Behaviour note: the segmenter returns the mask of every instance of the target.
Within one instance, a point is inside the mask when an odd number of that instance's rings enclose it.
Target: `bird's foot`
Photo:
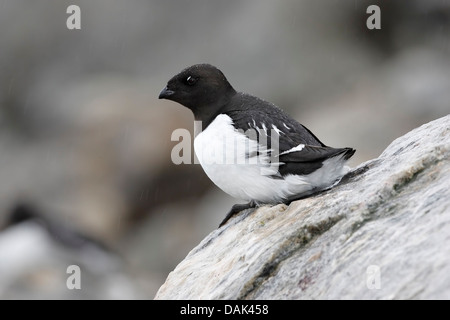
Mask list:
[[[219,228],[226,224],[228,221],[230,219],[237,214],[242,211],[248,209],[252,208],[256,208],[257,205],[255,201],[254,202],[253,200],[246,204],[235,204],[228,213],[221,223],[220,222]]]

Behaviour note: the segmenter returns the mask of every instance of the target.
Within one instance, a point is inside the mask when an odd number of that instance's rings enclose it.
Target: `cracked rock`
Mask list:
[[[377,158],[360,165],[336,187],[319,195],[294,202],[288,207],[283,204],[242,212],[223,227],[212,232],[172,271],[156,295],[156,299],[450,299],[450,182],[450,115],[422,126],[397,139]]]

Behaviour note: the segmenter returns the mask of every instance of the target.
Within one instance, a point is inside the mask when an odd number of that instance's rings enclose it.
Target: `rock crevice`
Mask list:
[[[343,218],[343,216],[337,216],[320,222],[314,225],[307,225],[303,227],[296,233],[289,236],[289,238],[282,242],[272,256],[263,266],[260,272],[255,277],[245,284],[241,292],[237,298],[239,300],[245,299],[251,295],[253,291],[259,287],[265,281],[276,274],[278,267],[281,263],[306,246],[316,238],[327,231]]]

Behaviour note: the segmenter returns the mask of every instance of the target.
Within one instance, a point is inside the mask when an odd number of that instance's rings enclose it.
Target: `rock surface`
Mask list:
[[[156,295],[155,299],[450,299],[450,185],[450,115],[421,126],[396,140],[377,158],[362,164],[353,171],[358,173],[331,190],[317,196],[295,202],[288,206],[282,204],[271,207],[266,206],[254,211],[243,212],[223,227],[212,232],[172,271]]]

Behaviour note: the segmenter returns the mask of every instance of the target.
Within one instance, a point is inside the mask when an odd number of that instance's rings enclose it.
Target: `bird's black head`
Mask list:
[[[204,120],[218,112],[221,107],[227,103],[236,92],[219,69],[209,64],[198,64],[185,69],[170,79],[166,87],[160,92],[159,99],[167,99],[179,103],[192,110],[196,119],[200,120]]]

